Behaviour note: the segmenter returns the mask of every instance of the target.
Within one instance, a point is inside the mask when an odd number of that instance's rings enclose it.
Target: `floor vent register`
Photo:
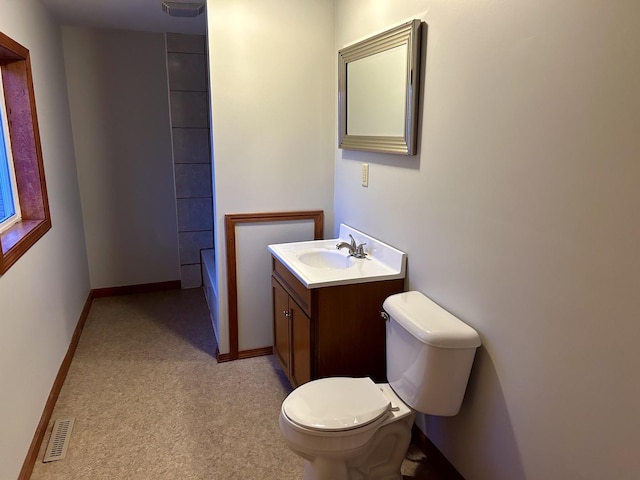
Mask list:
[[[60,418],[55,421],[49,442],[46,449],[43,462],[48,462],[60,460],[65,458],[73,426],[75,421],[75,417],[68,417],[64,418]]]

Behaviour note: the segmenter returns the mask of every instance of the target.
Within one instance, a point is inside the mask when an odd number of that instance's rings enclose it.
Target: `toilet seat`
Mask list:
[[[391,401],[370,378],[333,377],[311,381],[297,388],[286,398],[282,405],[282,411],[291,422],[305,429],[326,432],[338,432],[359,429],[375,422],[391,410]]]

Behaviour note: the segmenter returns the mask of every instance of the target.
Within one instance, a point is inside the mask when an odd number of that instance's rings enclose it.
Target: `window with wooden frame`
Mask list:
[[[51,228],[51,224],[37,118],[29,52],[25,47],[0,32],[0,102],[0,124],[2,131],[0,138],[0,274],[4,273],[32,246]]]

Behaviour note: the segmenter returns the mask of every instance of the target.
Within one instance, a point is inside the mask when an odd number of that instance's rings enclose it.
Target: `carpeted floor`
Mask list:
[[[261,357],[217,364],[214,356],[215,342],[202,290],[192,289],[95,299],[33,471],[31,480],[85,480],[118,479],[137,480],[193,479],[203,480],[244,479],[276,480],[301,479],[304,462],[287,448],[281,438],[278,426],[279,407],[291,389],[272,356]],[[41,463],[55,418],[73,415],[76,419],[65,460],[48,463]],[[412,449],[403,468],[404,478],[439,479],[428,467],[419,451]]]

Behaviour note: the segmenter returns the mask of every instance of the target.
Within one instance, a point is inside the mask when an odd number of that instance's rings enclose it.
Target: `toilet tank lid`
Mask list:
[[[474,329],[444,309],[420,292],[410,291],[389,296],[383,303],[384,310],[396,321],[414,336],[423,343],[440,348],[476,348],[481,345],[480,337]]]

